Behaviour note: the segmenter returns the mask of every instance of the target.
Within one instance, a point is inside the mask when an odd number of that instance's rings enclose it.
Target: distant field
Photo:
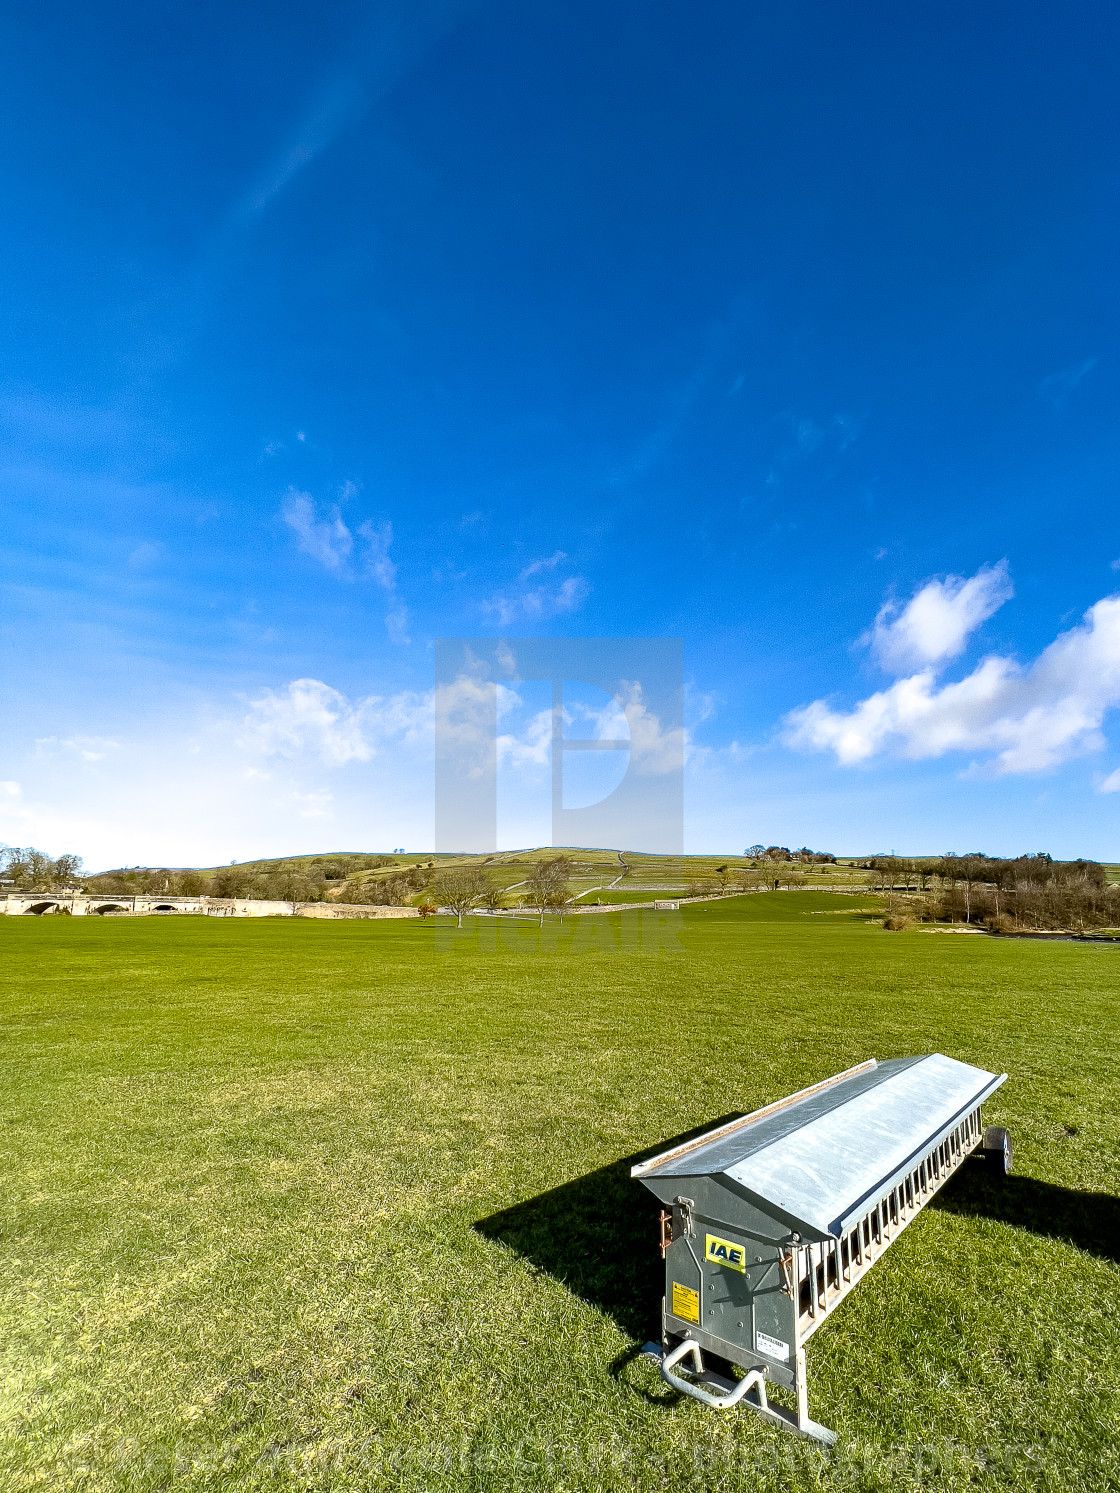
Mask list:
[[[679,953],[537,952],[477,952],[469,938],[437,953],[447,922],[0,919],[3,1181],[0,1203],[0,1487],[6,1490],[493,1489],[866,1491],[1108,1488],[1120,1486],[1120,949],[886,931],[824,894],[753,895],[684,909]],[[1011,1074],[986,1117],[1013,1129],[1017,1172],[1005,1190],[964,1175],[902,1237],[809,1347],[811,1410],[842,1437],[830,1454],[739,1413],[722,1416],[669,1395],[635,1350],[659,1329],[656,1203],[628,1178],[626,1158],[692,1126],[754,1107],[862,1059],[936,1050]],[[585,921],[617,927],[639,911]]]

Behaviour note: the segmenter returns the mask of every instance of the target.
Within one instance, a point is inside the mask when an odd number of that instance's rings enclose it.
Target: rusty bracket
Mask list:
[[[659,1216],[660,1228],[660,1248],[662,1260],[666,1257],[667,1250],[672,1240],[672,1215],[662,1209]]]
[[[783,1293],[792,1298],[794,1293],[793,1284],[793,1274],[792,1270],[793,1260],[792,1251],[784,1251],[779,1254],[778,1259],[783,1281],[781,1289]]]

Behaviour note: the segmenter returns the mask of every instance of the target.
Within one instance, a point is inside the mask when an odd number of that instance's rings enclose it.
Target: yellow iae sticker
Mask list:
[[[743,1246],[710,1234],[706,1234],[705,1259],[709,1262],[745,1273],[745,1252]]]
[[[672,1284],[672,1315],[699,1326],[699,1293],[676,1282]]]

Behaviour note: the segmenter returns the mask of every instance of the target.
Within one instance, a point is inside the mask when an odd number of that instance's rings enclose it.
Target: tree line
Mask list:
[[[1077,930],[1120,926],[1120,888],[1109,885],[1104,866],[1089,860],[1057,861],[1043,851],[1001,859],[977,853],[919,861],[874,856],[867,864],[869,888],[890,896],[900,889],[924,894],[909,904],[911,914],[929,920],[981,925],[1001,932]]]
[[[767,861],[774,862],[798,862],[804,864],[836,864],[837,858],[833,853],[813,851],[806,846],[794,851],[782,846],[763,847],[760,843],[746,849],[743,854],[753,862]]]
[[[34,847],[0,847],[0,880],[20,890],[43,891],[51,892],[80,887],[79,876],[83,858],[74,854],[64,854],[54,859]]]

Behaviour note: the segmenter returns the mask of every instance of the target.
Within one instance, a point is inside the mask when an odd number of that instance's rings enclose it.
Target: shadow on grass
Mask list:
[[[658,1200],[629,1174],[635,1164],[741,1115],[738,1111],[595,1170],[476,1222],[473,1227],[484,1237],[504,1245],[612,1319],[636,1344],[661,1338],[660,1305],[664,1287],[664,1269],[658,1246]],[[1083,1192],[1016,1175],[997,1179],[981,1160],[968,1163],[928,1206],[959,1215],[990,1218],[1047,1238],[1060,1239],[1110,1262],[1120,1263],[1120,1199],[1105,1193]],[[638,1353],[637,1345],[616,1367]]]
[[[1110,1194],[1080,1191],[1013,1174],[1004,1178],[993,1177],[982,1160],[975,1160],[964,1166],[948,1187],[939,1193],[929,1206],[954,1214],[987,1218],[1021,1228],[1043,1237],[1061,1240],[1113,1263],[1120,1263],[1120,1199]]]
[[[626,1333],[639,1342],[661,1338],[660,1305],[664,1289],[664,1268],[659,1249],[658,1200],[639,1182],[629,1176],[632,1165],[741,1115],[738,1111],[591,1172],[476,1222],[474,1228],[486,1238],[502,1243],[613,1320]]]

